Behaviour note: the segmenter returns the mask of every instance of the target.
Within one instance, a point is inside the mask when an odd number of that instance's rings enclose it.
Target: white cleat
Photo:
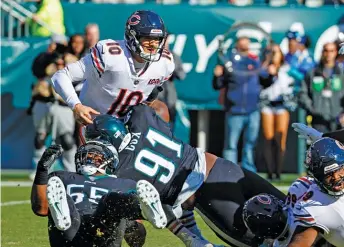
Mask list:
[[[152,184],[145,180],[139,180],[136,185],[137,195],[138,195],[141,207],[142,214],[146,220],[147,220],[156,228],[160,229],[165,228],[167,223],[167,219],[160,200],[160,196],[158,192]]]
[[[49,209],[53,219],[56,227],[60,230],[64,231],[70,228],[71,224],[70,210],[69,209],[67,200],[66,191],[63,183],[59,177],[55,176],[53,176],[48,180],[47,189],[47,197]]]

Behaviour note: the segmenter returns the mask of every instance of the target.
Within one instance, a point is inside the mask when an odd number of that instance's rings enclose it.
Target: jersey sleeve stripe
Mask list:
[[[105,64],[103,60],[100,52],[97,46],[95,46],[95,47],[97,51],[98,56],[100,60],[102,67],[105,68]]]
[[[97,52],[95,48],[93,48],[95,47],[91,48],[91,54],[93,62],[94,65],[97,70],[100,74],[104,73],[104,70],[97,55]]]
[[[312,222],[316,220],[312,217],[299,217],[295,218],[295,221],[299,221]]]
[[[294,223],[298,223],[303,225],[306,226],[311,227],[309,226],[314,226],[315,225],[315,221],[309,222],[302,220],[294,220]]]
[[[305,177],[301,177],[297,179],[300,180],[310,185],[313,183],[310,181]]]
[[[95,63],[94,59],[92,55],[92,50],[91,53],[92,64],[96,70],[100,78],[101,76],[101,74],[97,68],[95,64]]]

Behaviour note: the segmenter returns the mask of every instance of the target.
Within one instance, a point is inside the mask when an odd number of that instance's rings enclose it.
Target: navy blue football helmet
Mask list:
[[[336,187],[342,185],[344,182],[344,176],[336,180],[331,179],[328,181],[329,176],[332,176],[333,172],[337,171],[344,168],[344,147],[342,143],[331,138],[321,138],[313,143],[308,149],[306,154],[305,165],[306,170],[309,175],[315,179],[315,181],[324,192],[330,195],[335,196],[342,196],[344,193],[344,188],[340,190],[336,189]]]
[[[75,155],[75,159],[76,171],[80,174],[89,176],[94,175],[97,173],[105,174],[109,175],[113,175],[117,166],[119,162],[118,153],[114,146],[108,142],[100,139],[96,140],[89,141],[79,147]]]
[[[166,40],[167,36],[167,32],[163,21],[160,16],[152,11],[144,10],[140,10],[133,13],[128,19],[126,23],[125,30],[125,39],[128,47],[131,51],[139,56],[146,61],[150,62],[154,62],[159,60],[162,54]],[[159,39],[160,43],[156,53],[148,53],[144,52],[143,48],[140,43],[140,37],[154,37]]]
[[[87,141],[97,140],[101,140],[106,141],[113,145],[118,152],[120,152],[128,145],[131,140],[131,135],[126,127],[122,121],[113,116],[106,114],[102,115],[97,115],[94,119],[92,124],[86,126],[85,137]]]
[[[253,197],[247,201],[244,205],[242,214],[244,223],[249,230],[258,237],[265,239],[276,239],[282,237],[287,228],[287,223],[288,219],[287,212],[283,206],[283,202],[274,196],[269,194],[260,194]]]

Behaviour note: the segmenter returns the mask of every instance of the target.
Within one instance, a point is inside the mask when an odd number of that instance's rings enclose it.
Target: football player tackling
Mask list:
[[[92,140],[79,147],[75,156],[76,172],[60,171],[53,172],[48,175],[48,169],[62,153],[62,147],[58,145],[52,145],[45,151],[38,164],[34,183],[32,187],[31,199],[32,209],[35,214],[41,216],[48,216],[50,246],[55,247],[90,246],[113,246],[121,243],[122,238],[121,231],[125,230],[124,236],[129,246],[143,246],[145,239],[145,230],[143,225],[137,223],[135,219],[147,219],[157,228],[163,228],[166,224],[166,217],[160,203],[159,195],[152,185],[145,181],[136,182],[128,179],[115,178],[112,173],[118,163],[118,153],[119,147],[115,147],[105,141],[99,140]]]
[[[274,246],[285,247],[283,246],[296,247],[309,247],[313,245],[320,236],[336,247],[344,247],[344,146],[339,142],[330,138],[321,138],[313,143],[307,152],[305,166],[309,177],[301,178],[292,185],[289,192],[287,201],[285,205],[279,200],[273,196],[267,194],[255,196],[245,204],[243,212],[243,217],[246,224],[251,231],[262,238],[271,239],[275,239]],[[293,193],[296,186],[305,192],[300,196]]]
[[[67,66],[63,69],[56,72],[52,78],[52,83],[55,90],[69,106],[73,110],[77,121],[83,124],[88,124],[92,123],[92,115],[99,114],[108,114],[120,117],[124,115],[130,107],[145,101],[150,102],[156,98],[163,82],[169,79],[175,67],[171,53],[164,49],[167,35],[166,29],[163,21],[157,14],[151,11],[140,10],[133,13],[128,19],[125,26],[125,40],[115,40],[109,39],[100,41],[92,48],[90,53],[80,60]],[[72,82],[85,80],[79,99],[73,87]]]
[[[258,175],[246,170],[235,164],[182,142],[174,137],[169,125],[161,119],[153,109],[145,105],[138,105],[133,107],[124,119],[124,123],[112,116],[106,115],[96,116],[92,124],[86,127],[86,137],[91,140],[99,138],[118,146],[121,141],[117,133],[118,129],[126,129],[131,136],[130,142],[119,154],[119,163],[114,172],[117,177],[138,181],[144,179],[151,183],[159,193],[162,203],[173,206],[174,215],[180,218],[181,208],[191,210],[196,207],[207,224],[226,242],[232,246],[248,247],[259,246],[255,237],[247,234],[247,229],[241,216],[242,208],[246,200],[259,193],[270,193],[284,201],[285,195]],[[198,238],[184,238],[188,233],[179,222],[172,222],[169,216],[167,227],[188,246],[206,246],[207,241],[196,241]],[[195,223],[192,212],[186,212],[182,218],[182,224],[186,218],[188,230],[202,238],[192,227]]]

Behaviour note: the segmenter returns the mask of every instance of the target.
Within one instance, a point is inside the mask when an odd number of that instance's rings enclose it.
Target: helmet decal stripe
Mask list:
[[[104,73],[104,68],[99,59],[97,53],[96,49],[94,48],[95,47],[91,48],[91,55],[93,59],[93,62],[98,72],[103,73]]]

